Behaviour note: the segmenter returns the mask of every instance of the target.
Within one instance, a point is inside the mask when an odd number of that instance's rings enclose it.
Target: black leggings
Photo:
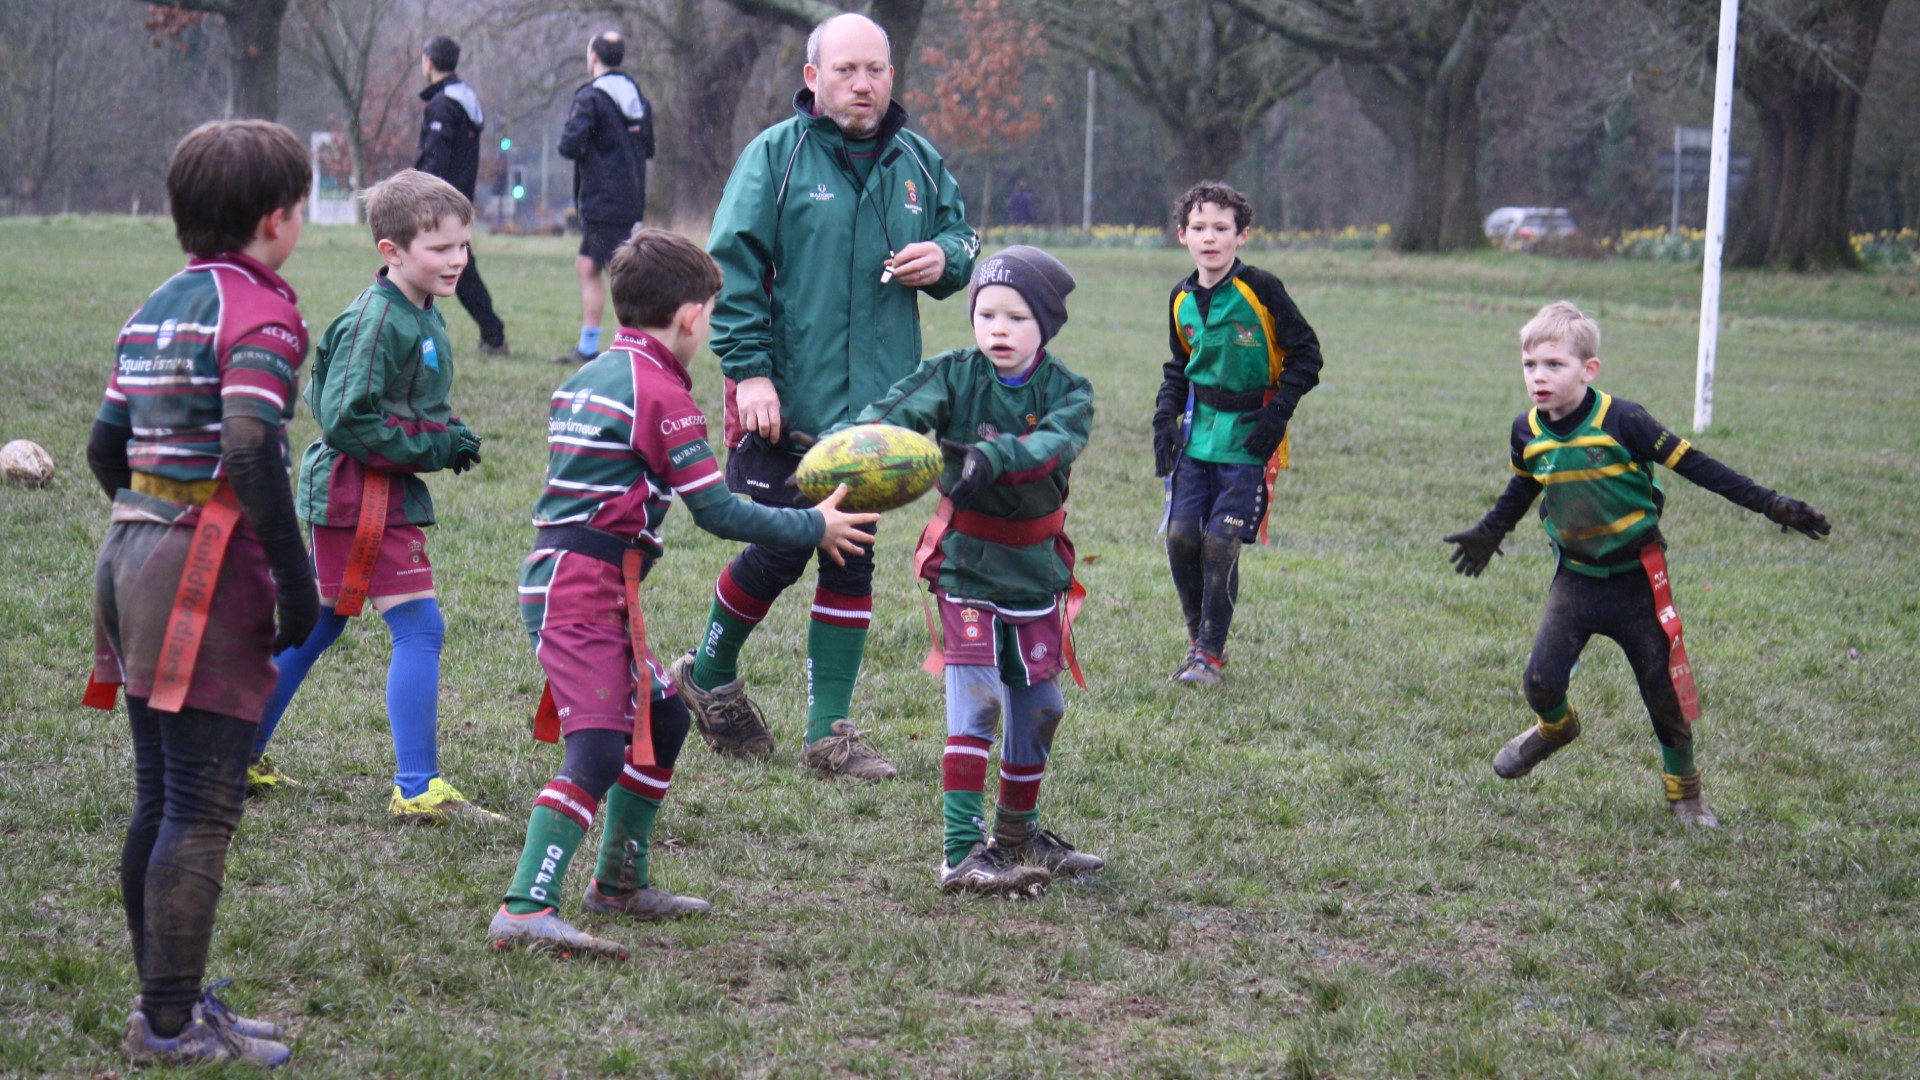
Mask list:
[[[1643,570],[1638,568],[1606,578],[1593,578],[1561,566],[1555,574],[1524,679],[1524,693],[1530,707],[1537,713],[1548,713],[1565,702],[1572,671],[1590,637],[1597,635],[1611,639],[1621,646],[1635,675],[1656,736],[1664,748],[1691,748],[1691,724],[1684,718],[1669,670],[1670,643],[1657,618],[1651,588]]]
[[[246,771],[257,725],[242,719],[189,708],[173,714],[150,710],[145,698],[127,697],[134,752],[136,796],[121,856],[122,899],[139,976],[144,1010],[156,1034],[170,1037],[183,1028],[200,996],[229,845],[244,811]]]

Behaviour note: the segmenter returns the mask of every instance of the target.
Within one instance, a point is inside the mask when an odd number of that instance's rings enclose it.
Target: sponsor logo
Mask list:
[[[155,350],[164,350],[174,339],[177,324],[176,320],[168,319],[160,324],[156,333],[155,344]]]
[[[422,361],[430,369],[437,371],[440,367],[435,343],[432,338],[423,339],[422,348]]]
[[[302,343],[300,338],[288,329],[277,325],[267,325],[260,328],[258,332],[264,336],[275,338],[299,349]]]
[[[663,419],[660,424],[660,435],[670,435],[697,427],[704,430],[706,422],[703,414],[696,412],[678,417]]]
[[[589,401],[591,396],[591,391],[586,388],[582,388],[573,395],[569,405],[570,411],[575,414],[579,413]]]
[[[558,716],[564,719],[570,716],[571,712],[571,706],[565,706],[567,707],[562,707],[557,710]]]
[[[1655,572],[1651,585],[1655,589],[1666,587],[1668,581],[1666,572],[1663,569]]]
[[[1031,649],[1029,655],[1031,660],[1038,661],[1044,660],[1049,651],[1045,643],[1037,643]]]
[[[1245,523],[1244,520],[1238,517],[1227,515],[1222,515],[1222,522],[1233,527],[1243,527]]]
[[[990,440],[998,436],[1000,432],[998,428],[990,422],[983,421],[976,429],[979,440]]]
[[[817,201],[831,201],[836,197],[834,193],[830,191],[824,183],[819,183],[814,191],[808,193],[810,199]]]
[[[1677,613],[1671,605],[1662,607],[1658,614],[1659,621],[1663,626],[1677,618]]]
[[[711,455],[702,452],[707,449],[704,441],[696,441],[680,446],[669,453],[670,464],[677,468]]]

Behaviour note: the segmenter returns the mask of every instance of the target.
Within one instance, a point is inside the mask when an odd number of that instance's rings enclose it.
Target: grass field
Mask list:
[[[569,246],[556,238],[482,238],[481,264],[509,327],[513,359],[469,362],[474,327],[455,306],[456,408],[487,438],[483,467],[433,481],[442,521],[431,542],[449,625],[441,706],[443,771],[470,796],[513,819],[502,829],[399,830],[383,818],[392,764],[383,703],[386,631],[363,619],[322,662],[280,730],[277,754],[302,787],[252,804],[234,845],[212,963],[236,1006],[290,1027],[298,1074],[568,1076],[1913,1076],[1920,1067],[1920,748],[1913,691],[1920,678],[1920,364],[1915,275],[1728,277],[1715,428],[1696,441],[1738,469],[1825,509],[1836,531],[1815,545],[1676,479],[1664,528],[1705,706],[1697,745],[1720,832],[1684,831],[1664,813],[1656,745],[1619,651],[1596,642],[1573,686],[1588,735],[1529,779],[1499,782],[1490,755],[1529,721],[1518,687],[1551,563],[1531,524],[1481,580],[1451,574],[1439,536],[1476,520],[1504,484],[1506,427],[1522,404],[1515,330],[1541,303],[1564,295],[1602,320],[1605,387],[1690,432],[1697,276],[1685,266],[1292,252],[1260,259],[1283,277],[1325,343],[1325,381],[1300,407],[1269,548],[1248,549],[1228,687],[1202,693],[1163,682],[1185,645],[1160,546],[1146,421],[1166,344],[1164,297],[1185,266],[1181,251],[1064,251],[1080,282],[1058,353],[1097,385],[1096,434],[1076,470],[1071,524],[1092,598],[1078,632],[1092,690],[1073,691],[1041,802],[1049,825],[1110,861],[1105,874],[1021,904],[942,896],[934,887],[943,714],[906,561],[928,503],[884,521],[877,612],[855,717],[902,769],[889,786],[824,785],[797,771],[804,604],[784,600],[747,654],[747,672],[782,744],[771,764],[730,763],[690,744],[663,817],[655,873],[667,887],[713,901],[712,918],[656,928],[580,920],[635,947],[628,965],[566,964],[482,947],[483,930],[514,868],[526,811],[559,755],[525,734],[539,684],[513,593],[543,459],[545,400],[578,320]],[[135,984],[117,897],[116,858],[132,791],[125,720],[78,706],[90,650],[90,579],[107,511],[82,456],[120,321],[180,260],[167,229],[150,219],[0,220],[0,437],[41,441],[63,470],[51,491],[0,487],[0,852],[0,1074],[121,1071],[117,1046]],[[680,513],[648,595],[648,623],[663,655],[689,646],[731,545],[701,535]],[[376,262],[357,230],[311,229],[287,270],[315,333],[362,288]],[[925,305],[929,349],[967,341],[963,301]],[[708,356],[694,370],[701,403],[717,408],[719,373]],[[588,854],[569,882],[568,916],[591,869]],[[314,435],[302,405],[295,446]]]

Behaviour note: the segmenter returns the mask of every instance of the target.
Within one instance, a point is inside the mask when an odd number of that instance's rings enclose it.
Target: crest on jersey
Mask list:
[[[922,209],[917,184],[911,179],[904,181],[904,188],[906,207],[911,213],[920,213]]]
[[[177,324],[175,319],[167,319],[160,324],[157,330],[155,341],[155,351],[165,350],[174,338]]]
[[[577,415],[588,402],[591,396],[591,391],[586,388],[582,388],[573,395],[569,405],[570,412]]]
[[[1244,325],[1234,320],[1232,324],[1234,329],[1236,345],[1250,347],[1258,344],[1255,338],[1255,327]]]
[[[979,439],[984,441],[993,439],[1000,434],[999,430],[993,423],[984,421],[978,425],[976,430]]]

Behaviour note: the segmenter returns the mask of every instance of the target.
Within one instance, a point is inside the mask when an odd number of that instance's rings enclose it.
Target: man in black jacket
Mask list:
[[[576,162],[574,196],[584,235],[575,264],[582,297],[583,324],[578,345],[554,358],[555,363],[584,363],[598,355],[606,297],[602,272],[613,252],[643,220],[646,194],[646,163],[655,150],[652,108],[634,81],[619,69],[626,49],[621,34],[608,30],[591,39],[588,55],[590,81],[577,89],[558,147],[560,155]]]
[[[479,144],[485,114],[476,95],[456,74],[461,49],[451,38],[436,35],[423,48],[422,67],[429,85],[419,95],[426,104],[414,168],[446,180],[470,200],[474,199],[479,165]],[[493,310],[491,296],[478,271],[476,258],[470,252],[468,265],[458,281],[456,297],[478,325],[482,341],[477,352],[483,356],[508,356],[503,323]]]

